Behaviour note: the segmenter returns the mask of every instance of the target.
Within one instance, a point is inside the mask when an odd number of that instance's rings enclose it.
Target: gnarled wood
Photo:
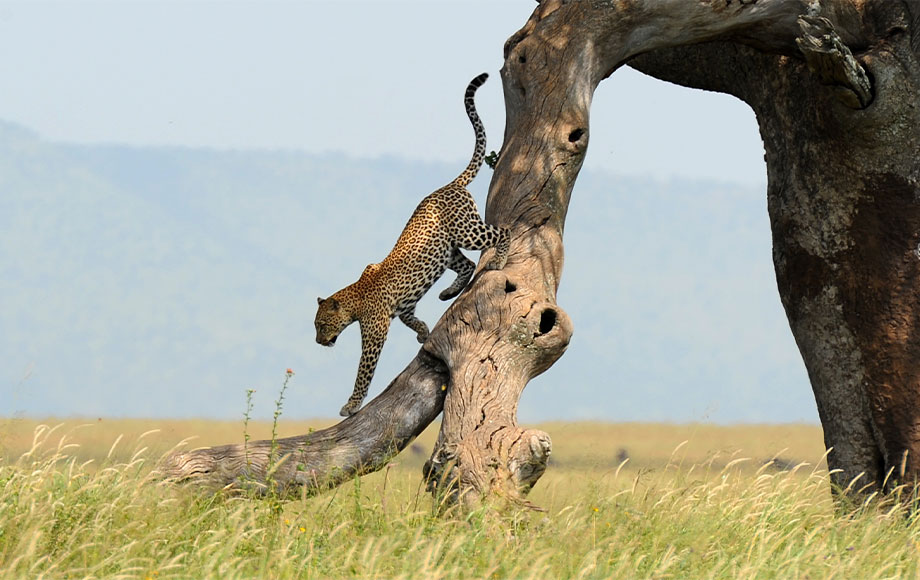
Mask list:
[[[780,295],[815,393],[835,483],[841,490],[857,479],[854,488],[878,489],[882,483],[917,482],[920,473],[920,195],[920,1],[824,2],[822,13],[845,44],[872,83],[872,100],[854,111],[850,83],[839,80],[858,73],[843,53],[837,65],[827,61],[828,53],[821,54],[817,68],[812,54],[801,58],[762,52],[739,44],[712,43],[648,53],[630,63],[639,70],[679,84],[731,93],[748,103],[755,112],[764,141],[768,174],[768,205],[773,231],[773,253]],[[813,48],[812,27],[806,24],[797,38],[797,48]]]
[[[279,486],[320,488],[381,465],[444,409],[440,438],[425,469],[432,488],[471,505],[492,492],[518,500],[542,475],[551,449],[549,435],[516,425],[517,401],[528,381],[549,367],[565,351],[573,325],[555,300],[563,263],[562,236],[567,207],[589,141],[589,110],[595,86],[625,63],[665,80],[735,95],[753,106],[765,142],[776,270],[781,297],[813,385],[837,482],[842,486],[861,473],[869,486],[878,486],[892,468],[905,480],[916,481],[920,473],[920,84],[918,0],[605,0],[545,0],[506,45],[503,78],[507,117],[505,137],[487,201],[486,221],[511,228],[513,237],[509,262],[502,271],[481,272],[438,322],[418,356],[387,390],[355,416],[327,430],[281,442],[283,461],[272,478]],[[172,457],[165,473],[178,477],[204,474],[221,483],[266,479],[267,443],[258,443],[246,462],[241,445],[196,451]]]
[[[166,458],[160,470],[165,477],[178,481],[189,481],[213,487],[234,487],[268,491],[270,486],[280,495],[289,495],[302,490],[319,491],[335,486],[353,477],[378,470],[405,447],[441,413],[446,388],[447,370],[440,361],[420,352],[404,371],[376,398],[354,415],[329,428],[298,436],[271,441],[260,441],[178,452]]]

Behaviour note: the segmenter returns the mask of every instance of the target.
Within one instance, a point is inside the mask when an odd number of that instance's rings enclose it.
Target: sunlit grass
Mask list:
[[[172,424],[173,431],[142,434],[150,422],[118,423],[126,434],[119,442],[108,421],[75,430],[73,426],[40,427],[24,422],[4,425],[7,458],[0,461],[0,578],[339,578],[689,578],[785,577],[894,578],[918,576],[920,523],[895,504],[877,500],[842,510],[832,502],[817,428],[783,427],[638,426],[546,425],[560,449],[556,460],[529,498],[548,512],[490,510],[439,517],[420,483],[420,454],[405,453],[389,468],[319,496],[288,501],[279,512],[270,501],[247,496],[211,495],[159,482],[151,471],[159,459],[193,427],[212,433],[220,426]],[[724,437],[728,428],[741,441],[762,442],[775,434],[784,448],[755,447],[749,456]],[[209,444],[241,440],[244,434],[238,429]],[[777,466],[763,461],[777,454],[796,460]],[[251,425],[260,438],[269,425]],[[619,450],[625,449],[628,460],[616,462]],[[642,447],[651,437],[659,447]],[[815,455],[803,455],[815,445]],[[31,427],[32,437],[21,437]]]

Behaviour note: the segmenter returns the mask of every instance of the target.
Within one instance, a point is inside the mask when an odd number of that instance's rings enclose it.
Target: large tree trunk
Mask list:
[[[768,173],[768,207],[772,225],[776,274],[781,298],[813,386],[836,485],[877,488],[886,480],[889,488],[897,482],[915,483],[920,475],[920,185],[920,28],[920,2],[879,1],[862,3],[824,2],[829,23],[810,19],[800,24],[799,43],[771,44],[788,55],[764,53],[748,46],[722,42],[660,51],[639,57],[632,65],[646,73],[681,84],[732,93],[754,108],[765,144]],[[871,88],[867,96],[849,80],[854,66],[863,68]],[[857,58],[847,63],[846,48],[833,42],[834,29]]]
[[[731,93],[748,102],[756,112],[766,147],[775,260],[781,297],[813,385],[837,482],[843,485],[862,472],[866,484],[879,485],[890,468],[912,481],[920,474],[920,295],[917,291],[920,266],[920,71],[918,65],[917,1],[826,1],[823,7],[810,0],[671,0],[543,1],[525,26],[507,42],[502,72],[507,112],[506,135],[487,201],[486,220],[513,229],[511,256],[504,270],[480,272],[469,289],[449,307],[417,357],[389,388],[358,414],[329,429],[281,441],[274,451],[269,441],[176,454],[166,464],[166,474],[179,478],[195,477],[220,484],[267,479],[281,488],[322,488],[383,465],[444,409],[440,436],[425,471],[434,490],[471,504],[492,493],[518,501],[543,473],[551,448],[549,435],[516,425],[517,402],[528,381],[549,367],[564,352],[573,331],[568,317],[554,301],[563,263],[562,231],[569,199],[587,147],[589,107],[597,84],[627,62],[650,74],[685,85]]]

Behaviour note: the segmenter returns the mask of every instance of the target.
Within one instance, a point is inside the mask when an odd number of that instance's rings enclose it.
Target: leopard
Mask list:
[[[485,158],[486,142],[485,128],[476,110],[474,99],[475,92],[489,77],[485,72],[470,81],[464,95],[464,105],[475,134],[474,153],[468,165],[453,181],[429,194],[418,204],[390,253],[380,262],[366,266],[358,281],[343,288],[325,299],[317,297],[318,309],[315,317],[316,343],[330,348],[342,332],[355,321],[359,323],[361,335],[361,354],[353,392],[339,413],[346,418],[357,413],[367,395],[392,320],[397,317],[416,334],[417,341],[423,344],[430,334],[427,324],[414,315],[417,303],[449,268],[456,273],[456,279],[438,295],[444,302],[456,297],[466,288],[475,270],[475,264],[460,251],[496,249],[483,269],[500,270],[506,265],[510,244],[510,229],[486,223],[480,216],[474,198],[466,188],[476,176]]]

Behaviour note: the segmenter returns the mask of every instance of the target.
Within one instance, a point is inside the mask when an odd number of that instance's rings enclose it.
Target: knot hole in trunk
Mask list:
[[[538,328],[539,335],[543,335],[548,333],[552,330],[556,323],[557,316],[555,309],[546,309],[541,312]]]
[[[585,127],[576,125],[575,127],[570,126],[566,133],[563,133],[565,139],[562,143],[561,148],[575,155],[583,154],[586,150],[588,142],[588,133]]]
[[[525,348],[531,358],[530,376],[533,377],[543,372],[557,360],[566,350],[573,333],[573,326],[570,318],[558,305],[548,302],[534,304],[529,315],[525,319],[525,323],[529,329],[529,335],[519,344]]]

